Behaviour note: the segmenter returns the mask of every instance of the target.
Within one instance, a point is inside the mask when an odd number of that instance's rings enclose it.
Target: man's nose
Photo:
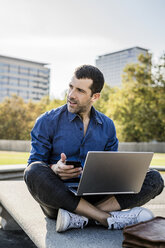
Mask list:
[[[76,97],[76,93],[74,89],[71,89],[69,92],[69,98],[75,98]]]

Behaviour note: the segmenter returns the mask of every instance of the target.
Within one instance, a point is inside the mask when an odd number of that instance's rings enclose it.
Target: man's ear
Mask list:
[[[92,101],[94,102],[100,98],[100,93],[94,93],[92,97]]]

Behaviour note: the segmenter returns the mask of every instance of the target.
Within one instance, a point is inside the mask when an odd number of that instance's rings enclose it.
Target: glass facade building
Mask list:
[[[112,87],[117,86],[117,87],[121,87],[122,82],[122,78],[123,70],[127,64],[135,63],[139,63],[138,58],[138,57],[140,54],[144,54],[145,55],[148,51],[149,50],[142,48],[138,47],[134,47],[132,48],[131,48],[115,52],[99,56],[98,57],[96,60],[96,65],[103,73],[105,78],[105,82]]]
[[[15,94],[23,98],[26,103],[30,99],[35,102],[39,101],[42,97],[49,94],[50,69],[46,67],[48,64],[36,62],[11,57],[1,56],[0,54],[0,103],[4,98],[8,96],[9,97],[13,94]]]

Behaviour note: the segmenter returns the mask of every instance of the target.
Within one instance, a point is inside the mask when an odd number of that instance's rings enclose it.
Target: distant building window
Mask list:
[[[0,72],[8,72],[9,68],[9,65],[8,64],[0,63]]]
[[[46,94],[48,92],[49,94],[49,79],[50,69],[46,68],[43,64],[39,63],[35,63],[32,61],[20,60],[16,58],[11,58],[3,56],[0,56],[0,97],[1,95],[0,102],[5,96],[14,94],[19,95],[25,99],[32,99],[32,101],[35,97],[35,101],[36,101],[40,100],[42,96]],[[5,58],[8,63],[4,62]]]
[[[20,66],[19,69],[19,73],[22,75],[28,75],[29,74],[29,70],[28,67],[22,66]]]
[[[38,69],[30,68],[29,71],[30,75],[37,76],[38,74]]]

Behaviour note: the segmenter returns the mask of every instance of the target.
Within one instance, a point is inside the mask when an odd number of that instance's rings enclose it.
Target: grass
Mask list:
[[[161,166],[165,166],[165,153],[155,153],[151,162],[152,167],[153,166],[156,165]]]
[[[27,152],[17,152],[0,151],[0,165],[16,164],[27,164],[28,156],[29,158],[29,153]]]
[[[26,164],[29,156],[29,153],[27,152],[16,152],[0,151],[0,165],[15,164]],[[156,165],[161,166],[165,166],[165,153],[155,153],[153,158],[151,162],[152,167],[153,166]]]

